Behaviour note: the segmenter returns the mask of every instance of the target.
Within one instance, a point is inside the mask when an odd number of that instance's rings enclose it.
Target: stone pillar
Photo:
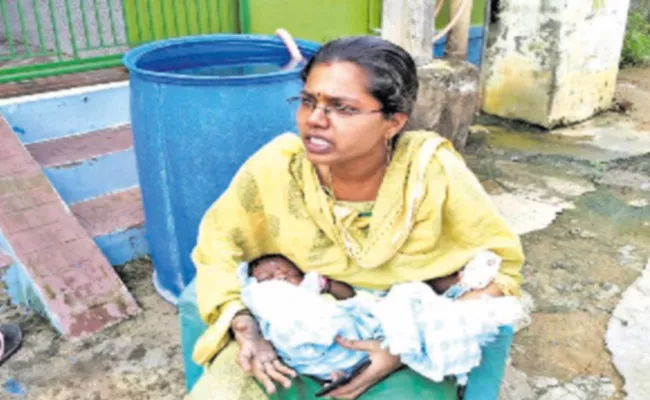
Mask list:
[[[450,7],[450,21],[460,12],[461,14],[455,25],[451,29],[448,34],[445,52],[445,57],[457,60],[466,60],[468,55],[469,33],[471,22],[473,0],[451,0]]]
[[[406,49],[413,57],[418,65],[424,65],[432,59],[432,48],[434,20],[434,14],[436,1],[428,0],[383,0],[382,33],[382,37]]]
[[[485,79],[482,109],[487,113],[506,118],[522,120],[548,128],[582,121],[611,106],[614,93],[628,10],[630,0],[501,0],[498,22],[491,26],[484,68]]]
[[[465,146],[467,139],[470,125],[474,118],[478,103],[478,93],[479,71],[475,66],[465,61],[446,60],[437,59],[432,62],[418,68],[419,86],[418,99],[411,117],[408,122],[407,129],[418,130],[431,130],[449,139],[457,150],[462,150]]]
[[[455,61],[433,60],[434,15],[436,2],[431,0],[383,0],[382,37],[401,46],[411,53],[418,66],[419,87],[418,100],[406,129],[421,130],[432,130],[451,140],[458,150],[464,148],[470,123],[473,119],[478,101],[478,70],[472,65],[463,61]]]

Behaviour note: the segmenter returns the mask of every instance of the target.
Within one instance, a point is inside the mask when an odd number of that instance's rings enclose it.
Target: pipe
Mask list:
[[[457,10],[456,15],[457,17],[454,24],[453,29],[451,29],[447,38],[447,43],[445,51],[445,56],[454,59],[466,60],[468,52],[469,34],[469,30],[471,22],[472,0],[453,0],[450,5],[450,9],[452,13]]]
[[[457,12],[445,27],[434,36],[433,41],[434,43],[443,37],[454,27],[461,17],[465,9],[472,0],[459,0],[463,2],[462,3],[459,8]]]
[[[280,69],[284,70],[293,69],[305,61],[304,57],[300,51],[295,41],[289,32],[282,28],[280,28],[275,31],[276,35],[280,38],[286,47],[289,53],[291,58],[289,62]]]
[[[445,0],[438,0],[436,8],[434,14],[434,22],[435,24],[435,20],[438,16],[445,2]]]

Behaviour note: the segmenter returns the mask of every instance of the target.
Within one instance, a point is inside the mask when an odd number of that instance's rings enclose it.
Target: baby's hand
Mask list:
[[[346,283],[339,281],[333,280],[326,278],[328,281],[328,287],[325,292],[329,293],[333,296],[338,300],[345,300],[353,297],[357,294],[352,287]]]

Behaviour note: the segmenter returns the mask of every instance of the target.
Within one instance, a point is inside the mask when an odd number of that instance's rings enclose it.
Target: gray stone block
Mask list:
[[[431,130],[436,132],[452,141],[457,150],[462,150],[465,146],[469,131],[469,127],[477,110],[478,104],[479,73],[477,68],[470,63],[459,61],[436,60],[418,68],[419,84],[418,100],[408,124],[407,129],[418,129]]]

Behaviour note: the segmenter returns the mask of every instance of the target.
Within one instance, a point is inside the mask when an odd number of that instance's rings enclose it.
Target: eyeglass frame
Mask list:
[[[325,115],[329,117],[331,112],[334,111],[334,114],[340,117],[346,118],[355,116],[372,114],[377,113],[382,113],[386,110],[383,108],[372,110],[360,110],[350,106],[345,105],[343,106],[348,107],[354,109],[355,111],[351,113],[346,113],[335,109],[335,106],[331,105],[319,105],[319,102],[315,101],[314,100],[313,105],[307,105],[304,100],[308,98],[310,102],[312,102],[306,94],[302,93],[302,94],[288,98],[287,101],[290,104],[297,102],[299,107],[306,107],[313,113],[316,109],[320,108]]]

